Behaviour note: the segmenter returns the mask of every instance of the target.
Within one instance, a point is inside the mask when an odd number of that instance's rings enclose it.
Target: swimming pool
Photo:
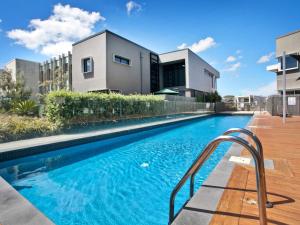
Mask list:
[[[58,225],[87,224],[129,225],[134,224],[145,225],[151,224],[160,225],[168,223],[169,196],[173,188],[208,142],[230,128],[235,127],[244,127],[248,122],[251,116],[211,116],[188,122],[119,137],[77,146],[3,163],[0,166],[0,174],[22,194],[47,216]],[[203,182],[228,150],[229,143],[220,145],[196,176],[196,188]],[[189,193],[187,185],[176,198],[177,210],[186,199]]]

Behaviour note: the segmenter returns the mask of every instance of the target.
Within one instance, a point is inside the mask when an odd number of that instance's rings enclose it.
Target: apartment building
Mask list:
[[[267,71],[275,72],[277,75],[277,89],[278,93],[282,93],[283,87],[282,63],[283,52],[287,53],[286,54],[286,91],[287,95],[300,94],[300,77],[299,62],[300,58],[299,54],[300,50],[300,30],[292,32],[279,37],[276,40],[276,58],[278,59],[278,63],[267,67]]]
[[[114,90],[125,94],[136,93],[140,93],[145,94],[152,93],[164,88],[169,88],[177,91],[182,95],[190,97],[194,97],[209,92],[214,92],[217,87],[217,79],[220,77],[219,72],[189,49],[185,49],[159,54],[114,33],[110,31],[107,30],[93,35],[73,44],[72,55],[72,86],[74,91],[86,92]]]

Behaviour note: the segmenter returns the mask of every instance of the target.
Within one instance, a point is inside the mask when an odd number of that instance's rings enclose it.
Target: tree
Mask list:
[[[223,99],[222,98],[218,93],[216,90],[215,92],[211,93],[206,93],[206,94],[202,96],[199,96],[195,99],[199,102],[209,102],[214,103],[219,102]]]
[[[11,107],[13,102],[17,102],[27,100],[29,99],[32,93],[33,92],[29,89],[25,87],[25,81],[23,77],[17,74],[16,81],[14,80],[10,71],[6,70],[1,70],[0,73],[0,107],[6,109],[4,110],[9,110]]]
[[[210,99],[211,97],[210,101],[211,100],[210,102],[216,103],[217,102],[221,102],[222,98],[218,93],[216,90],[215,92],[210,94],[211,95]]]

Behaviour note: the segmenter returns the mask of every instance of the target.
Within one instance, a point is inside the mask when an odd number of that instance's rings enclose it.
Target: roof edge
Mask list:
[[[300,32],[300,28],[299,30],[293,31],[288,33],[284,35],[279,36],[275,39],[278,39],[288,36],[292,35],[296,33],[299,33]]]
[[[144,49],[153,53],[157,54],[159,54],[139,44],[128,39],[113,32],[109,30],[105,29],[106,30],[101,31],[87,37],[72,44],[72,46],[74,46],[81,43],[85,41],[93,38],[103,34],[106,33],[108,33],[115,36],[128,42]]]

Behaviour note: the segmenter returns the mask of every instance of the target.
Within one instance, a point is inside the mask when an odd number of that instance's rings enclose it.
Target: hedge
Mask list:
[[[109,94],[97,93],[84,93],[65,91],[56,91],[50,93],[46,96],[45,107],[45,111],[47,118],[51,121],[64,124],[69,123],[93,122],[123,118],[129,118],[139,116],[163,115],[165,101],[160,96],[148,95],[124,95],[113,93]]]
[[[30,117],[24,116],[10,115],[4,114],[0,114],[0,143],[10,141],[14,141],[23,139],[50,135],[58,133],[60,131],[60,127],[58,124],[51,122],[45,118]]]

